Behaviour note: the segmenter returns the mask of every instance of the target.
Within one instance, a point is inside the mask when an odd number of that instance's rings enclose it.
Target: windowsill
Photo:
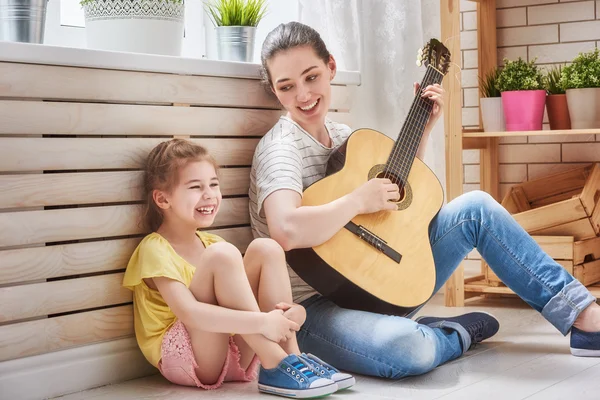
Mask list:
[[[194,75],[220,76],[256,79],[260,79],[260,65],[252,63],[234,62],[136,53],[104,51],[80,48],[9,42],[0,41],[0,62],[17,62],[21,63],[55,65],[124,70]],[[360,73],[356,71],[338,71],[333,82],[339,84],[360,85]]]
[[[66,24],[62,24],[59,26],[67,28],[74,28],[85,29],[85,26],[78,25]]]

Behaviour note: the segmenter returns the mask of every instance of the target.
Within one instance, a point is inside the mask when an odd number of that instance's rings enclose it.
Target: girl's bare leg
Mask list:
[[[232,309],[250,311],[261,311],[250,287],[245,271],[242,258],[239,250],[229,243],[221,242],[212,245],[206,249],[192,281],[190,289],[198,301],[213,300],[213,304]],[[267,369],[274,368],[288,355],[279,345],[260,334],[242,335],[246,345],[239,348],[242,357],[241,367],[246,369],[256,352],[262,364]],[[205,340],[207,332],[196,332],[190,332],[195,356],[199,366],[199,377],[202,381],[205,374],[210,371],[217,380],[227,353],[226,351],[220,366],[219,373],[209,369],[216,360],[210,359],[204,364],[203,359],[208,351],[210,355],[213,350],[209,349]],[[224,337],[227,343],[229,335],[222,334]],[[222,354],[221,350],[215,350],[218,354]],[[200,366],[202,361],[204,366]]]
[[[285,259],[285,253],[279,244],[271,239],[261,238],[251,242],[244,256],[244,262],[249,282],[255,297],[257,298],[261,311],[266,312],[272,311],[278,303],[282,302],[292,304],[292,293],[289,276]],[[280,343],[281,347],[289,354],[300,354],[300,353],[295,333],[292,338]],[[238,343],[238,346],[244,346],[244,343]]]
[[[196,375],[203,384],[210,385],[216,383],[222,371],[229,349],[229,334],[218,333],[195,330],[186,328],[190,336],[194,356],[198,366],[196,370]],[[214,288],[214,278],[210,268],[197,268],[190,285],[190,290],[195,297],[197,301],[209,304],[217,305],[217,301]]]

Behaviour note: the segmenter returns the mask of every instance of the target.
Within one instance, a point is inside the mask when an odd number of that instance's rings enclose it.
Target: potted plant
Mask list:
[[[44,38],[48,0],[0,0],[0,41],[10,41],[17,42],[36,43],[40,44],[44,43]]]
[[[85,17],[87,44],[89,48],[105,50],[180,56],[182,47],[184,27],[184,14],[185,8],[183,0],[81,0],[79,4],[83,6]]]
[[[546,101],[547,112],[551,130],[562,130],[571,129],[571,124],[567,100],[565,91],[560,82],[562,70],[561,66],[549,68],[544,77],[544,85],[548,95]]]
[[[500,71],[498,68],[494,68],[485,75],[483,79],[479,77],[480,85],[480,109],[484,132],[500,132],[505,131],[505,120],[502,103],[501,94],[496,85]]]
[[[543,122],[543,117],[546,99],[546,92],[543,88],[543,80],[542,75],[535,64],[535,59],[530,62],[526,62],[519,57],[517,61],[511,61],[505,58],[503,68],[499,75],[497,82],[497,87],[501,93],[507,131],[518,131],[541,130]]]
[[[264,16],[266,12],[266,0],[213,0],[206,4],[206,10],[217,31],[217,48],[218,58],[222,60],[248,62],[253,62],[254,45],[255,35],[257,26]]]
[[[572,128],[577,129],[596,129],[600,128],[600,50],[596,48],[595,50],[585,53],[580,53],[573,61],[573,63],[562,69],[560,83],[565,88]]]

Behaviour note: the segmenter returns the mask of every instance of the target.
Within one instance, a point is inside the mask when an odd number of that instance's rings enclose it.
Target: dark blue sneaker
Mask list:
[[[571,328],[570,348],[571,352],[574,356],[585,357],[600,357],[600,332],[588,332],[580,330],[574,327]]]
[[[309,364],[319,376],[333,380],[337,385],[339,390],[341,390],[349,388],[355,384],[355,378],[349,374],[341,372],[337,369],[319,358],[309,353],[308,354],[302,353],[300,358]]]
[[[442,322],[447,322],[456,323],[462,326],[468,333],[471,339],[471,345],[474,345],[492,337],[499,331],[499,323],[497,319],[490,314],[483,312],[474,312],[452,317],[420,317],[415,320],[418,323],[435,327],[443,327]]]
[[[306,362],[292,353],[282,360],[277,368],[271,369],[260,368],[258,380],[258,388],[260,392],[277,395],[285,397],[302,398],[308,398],[323,397],[331,394],[338,390],[337,384],[332,380],[316,375]]]

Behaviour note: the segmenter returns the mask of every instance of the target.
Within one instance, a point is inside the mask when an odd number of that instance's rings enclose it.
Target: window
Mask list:
[[[85,27],[84,11],[81,5],[78,0],[60,0],[60,25],[65,26],[81,27]]]

